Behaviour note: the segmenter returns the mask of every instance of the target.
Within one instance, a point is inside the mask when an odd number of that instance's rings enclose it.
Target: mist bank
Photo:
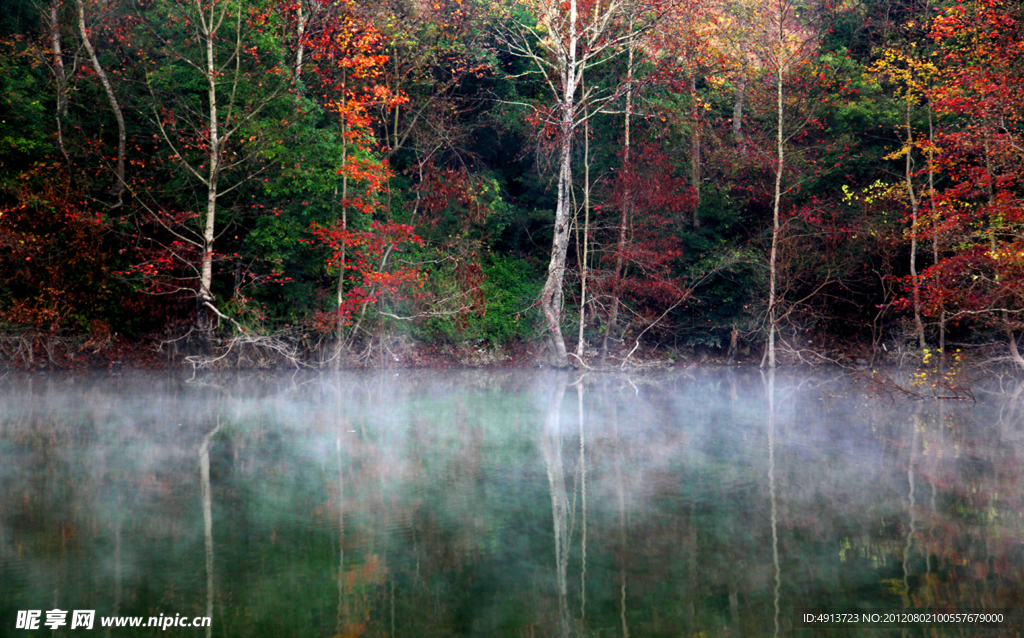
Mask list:
[[[402,635],[569,636],[586,633],[767,635],[792,634],[798,608],[861,610],[1001,609],[1017,605],[1024,580],[1021,557],[1022,385],[988,383],[975,402],[894,401],[867,391],[860,379],[847,374],[707,368],[649,376],[541,371],[394,371],[324,374],[10,375],[0,380],[0,620],[13,623],[16,609],[95,609],[98,615],[210,615],[214,634],[229,636],[354,633]],[[971,636],[1006,635],[1010,617],[998,627],[970,627]],[[876,636],[878,628],[845,626],[837,635]],[[964,627],[932,626],[929,635],[960,636]]]

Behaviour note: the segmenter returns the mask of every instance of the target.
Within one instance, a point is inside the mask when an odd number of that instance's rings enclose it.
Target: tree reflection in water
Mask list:
[[[97,615],[214,614],[213,634],[228,636],[721,636],[790,635],[796,608],[989,609],[1020,606],[1024,598],[1023,385],[978,387],[979,403],[882,401],[862,393],[851,379],[780,371],[693,369],[661,379],[572,373],[410,373],[274,378],[210,377],[200,385],[163,378],[6,378],[0,393],[0,623],[13,622],[18,609],[97,609]],[[928,636],[959,636],[965,628],[929,628]],[[842,635],[880,636],[877,629],[853,629]]]
[[[773,605],[774,611],[773,621],[775,638],[780,634],[780,608],[781,572],[779,556],[778,513],[778,497],[775,470],[776,405],[775,368],[771,367],[765,374],[766,396],[768,405],[767,416],[768,446],[768,471],[771,514],[770,519],[771,524],[772,554],[774,573]]]

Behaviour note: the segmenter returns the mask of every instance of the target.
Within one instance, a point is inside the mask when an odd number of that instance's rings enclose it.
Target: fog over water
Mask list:
[[[136,372],[119,376],[6,376],[0,385],[0,636],[75,635],[88,630],[15,629],[19,610],[96,610],[96,631],[112,635],[337,636],[1015,636],[1024,624],[978,625],[804,626],[799,619],[809,612],[1001,611],[1024,607],[1024,394],[1011,379],[978,386],[972,401],[915,401],[871,393],[871,382],[840,373],[697,368],[653,378],[538,371],[411,371],[309,376],[224,375],[190,380]],[[100,628],[100,616],[211,616],[210,628]]]

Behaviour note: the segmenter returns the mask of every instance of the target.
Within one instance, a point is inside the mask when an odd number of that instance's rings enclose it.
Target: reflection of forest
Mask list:
[[[914,608],[987,609],[1021,606],[1024,431],[1018,396],[995,394],[980,403],[885,403],[857,393],[846,380],[722,370],[657,381],[566,374],[413,374],[277,381],[263,385],[235,377],[197,388],[167,381],[14,379],[0,390],[0,623],[22,609],[96,609],[98,614],[214,614],[214,636],[524,636],[767,635],[791,631],[794,609]],[[961,635],[961,627],[928,634]]]

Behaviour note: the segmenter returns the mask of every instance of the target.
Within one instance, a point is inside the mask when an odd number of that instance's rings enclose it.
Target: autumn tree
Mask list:
[[[630,247],[633,242],[630,237],[635,219],[639,228],[644,226],[643,216],[651,213],[656,219],[663,211],[647,211],[637,205],[644,197],[633,190],[642,184],[633,164],[646,165],[644,158],[638,162],[634,148],[636,135],[634,121],[644,110],[637,107],[642,89],[654,84],[663,84],[671,90],[679,90],[684,84],[690,96],[690,116],[689,120],[691,185],[687,192],[693,195],[692,216],[694,227],[700,227],[697,212],[701,166],[699,101],[696,90],[697,68],[705,43],[698,25],[703,5],[695,1],[682,1],[665,4],[628,3],[624,7],[625,18],[624,43],[626,63],[624,80],[617,92],[623,94],[621,169],[615,179],[614,207],[619,214],[610,287],[606,287],[605,301],[608,308],[601,348],[603,358],[608,355],[610,341],[618,337],[621,300]],[[642,77],[637,69],[657,58],[661,68]],[[673,182],[659,185],[661,191],[677,190],[681,187]],[[654,164],[662,163],[663,157],[659,154]],[[642,153],[650,153],[654,148],[649,146]],[[685,82],[678,82],[678,76],[685,77]],[[656,23],[659,29],[649,28]]]
[[[608,204],[619,211],[628,206],[633,212],[625,239],[620,233],[614,249],[604,257],[613,276],[604,278],[595,277],[595,294],[612,297],[612,303],[621,304],[632,313],[645,332],[655,327],[673,309],[690,297],[692,282],[682,275],[679,263],[683,255],[678,229],[686,226],[696,202],[695,191],[686,180],[675,176],[668,156],[653,144],[647,143],[633,147],[631,158],[614,177]]]
[[[980,321],[1004,333],[1012,362],[1024,368],[1024,359],[1018,349],[1017,334],[1024,326],[1019,316],[1024,310],[1024,247],[1020,239],[1024,221],[1024,194],[1021,167],[1024,157],[1021,126],[1024,119],[1024,98],[1018,88],[1024,80],[1024,38],[1021,8],[986,2],[966,2],[948,7],[932,22],[930,37],[938,44],[938,76],[928,95],[938,115],[955,120],[938,135],[937,169],[949,185],[936,193],[938,222],[929,230],[942,236],[946,245],[956,247],[942,255],[922,276],[925,311],[936,315],[948,309],[950,322]]]
[[[932,139],[919,136],[914,127],[916,112],[923,107],[930,109],[926,102],[926,96],[938,70],[929,59],[921,54],[914,38],[903,46],[894,44],[885,48],[869,70],[873,76],[892,84],[895,100],[901,104],[902,120],[900,149],[884,157],[889,160],[901,160],[903,167],[902,183],[899,188],[901,198],[909,212],[910,223],[908,232],[910,240],[909,283],[916,336],[920,349],[926,348],[925,330],[922,318],[921,287],[918,265],[919,240],[922,236],[923,223],[922,216],[923,202],[929,197],[930,189],[925,186],[933,180],[931,173]],[[923,180],[917,162],[917,157],[923,153],[928,159]],[[905,31],[916,31],[916,23],[911,21],[901,27]]]
[[[383,51],[387,57],[379,82],[395,95],[402,95],[407,99],[400,102],[380,102],[375,104],[380,140],[395,171],[407,170],[418,181],[421,169],[428,164],[465,166],[472,163],[472,154],[468,149],[470,132],[486,101],[474,89],[473,83],[492,76],[494,69],[493,13],[484,2],[477,0],[448,0],[432,3],[420,3],[407,0],[391,0],[370,8],[367,16],[385,39]]]
[[[636,10],[617,0],[607,3],[571,0],[566,3],[542,0],[530,6],[531,15],[515,14],[508,19],[512,26],[503,32],[504,42],[513,53],[526,59],[547,88],[547,103],[535,105],[532,119],[540,130],[554,141],[557,157],[557,197],[551,253],[545,282],[541,292],[540,305],[549,339],[551,363],[556,367],[567,367],[568,357],[562,332],[563,286],[573,213],[572,197],[573,181],[572,153],[574,136],[582,122],[619,93],[620,86],[610,92],[598,93],[592,83],[586,93],[581,90],[586,70],[621,54],[623,46],[636,36],[637,21],[628,19]],[[623,29],[625,23],[632,28]]]
[[[357,308],[361,318],[368,304],[379,299],[384,289],[396,292],[402,285],[417,282],[418,272],[415,268],[387,270],[387,262],[394,249],[406,241],[420,241],[412,233],[411,226],[392,223],[382,199],[392,175],[377,145],[373,129],[374,116],[379,109],[387,112],[408,101],[403,94],[391,90],[384,81],[384,70],[388,60],[384,35],[351,3],[339,3],[304,35],[309,83],[324,99],[326,109],[337,116],[340,127],[340,164],[337,168],[340,190],[336,192],[335,220],[328,226],[313,226],[314,235],[332,250],[327,265],[338,270],[334,326],[336,336],[335,365],[340,361],[346,327],[351,325]],[[375,213],[384,211],[384,220],[370,222]]]
[[[787,166],[787,145],[794,135],[806,125],[806,118],[791,111],[792,106],[787,104],[789,81],[817,43],[817,35],[809,22],[813,17],[801,12],[801,7],[790,0],[773,0],[762,5],[752,14],[750,27],[751,45],[773,86],[775,95],[774,103],[774,157],[770,162],[773,177],[771,246],[768,263],[769,277],[769,288],[766,320],[768,336],[766,352],[762,364],[773,369],[776,365],[776,336],[779,328],[780,312],[779,250],[782,234],[783,197],[793,185],[785,185]]]
[[[140,185],[137,199],[149,224],[173,239],[167,247],[168,263],[186,273],[176,289],[194,291],[199,326],[205,333],[212,327],[212,315],[224,315],[217,306],[213,285],[217,255],[215,244],[224,227],[224,199],[266,168],[260,150],[281,140],[279,126],[287,126],[287,119],[271,119],[272,105],[279,105],[292,79],[291,69],[280,63],[283,21],[273,8],[243,0],[170,0],[157,3],[146,15],[147,46],[141,53],[145,84],[150,97],[147,115],[165,149],[164,168],[174,167],[192,191],[184,199],[170,200],[147,185]]]

